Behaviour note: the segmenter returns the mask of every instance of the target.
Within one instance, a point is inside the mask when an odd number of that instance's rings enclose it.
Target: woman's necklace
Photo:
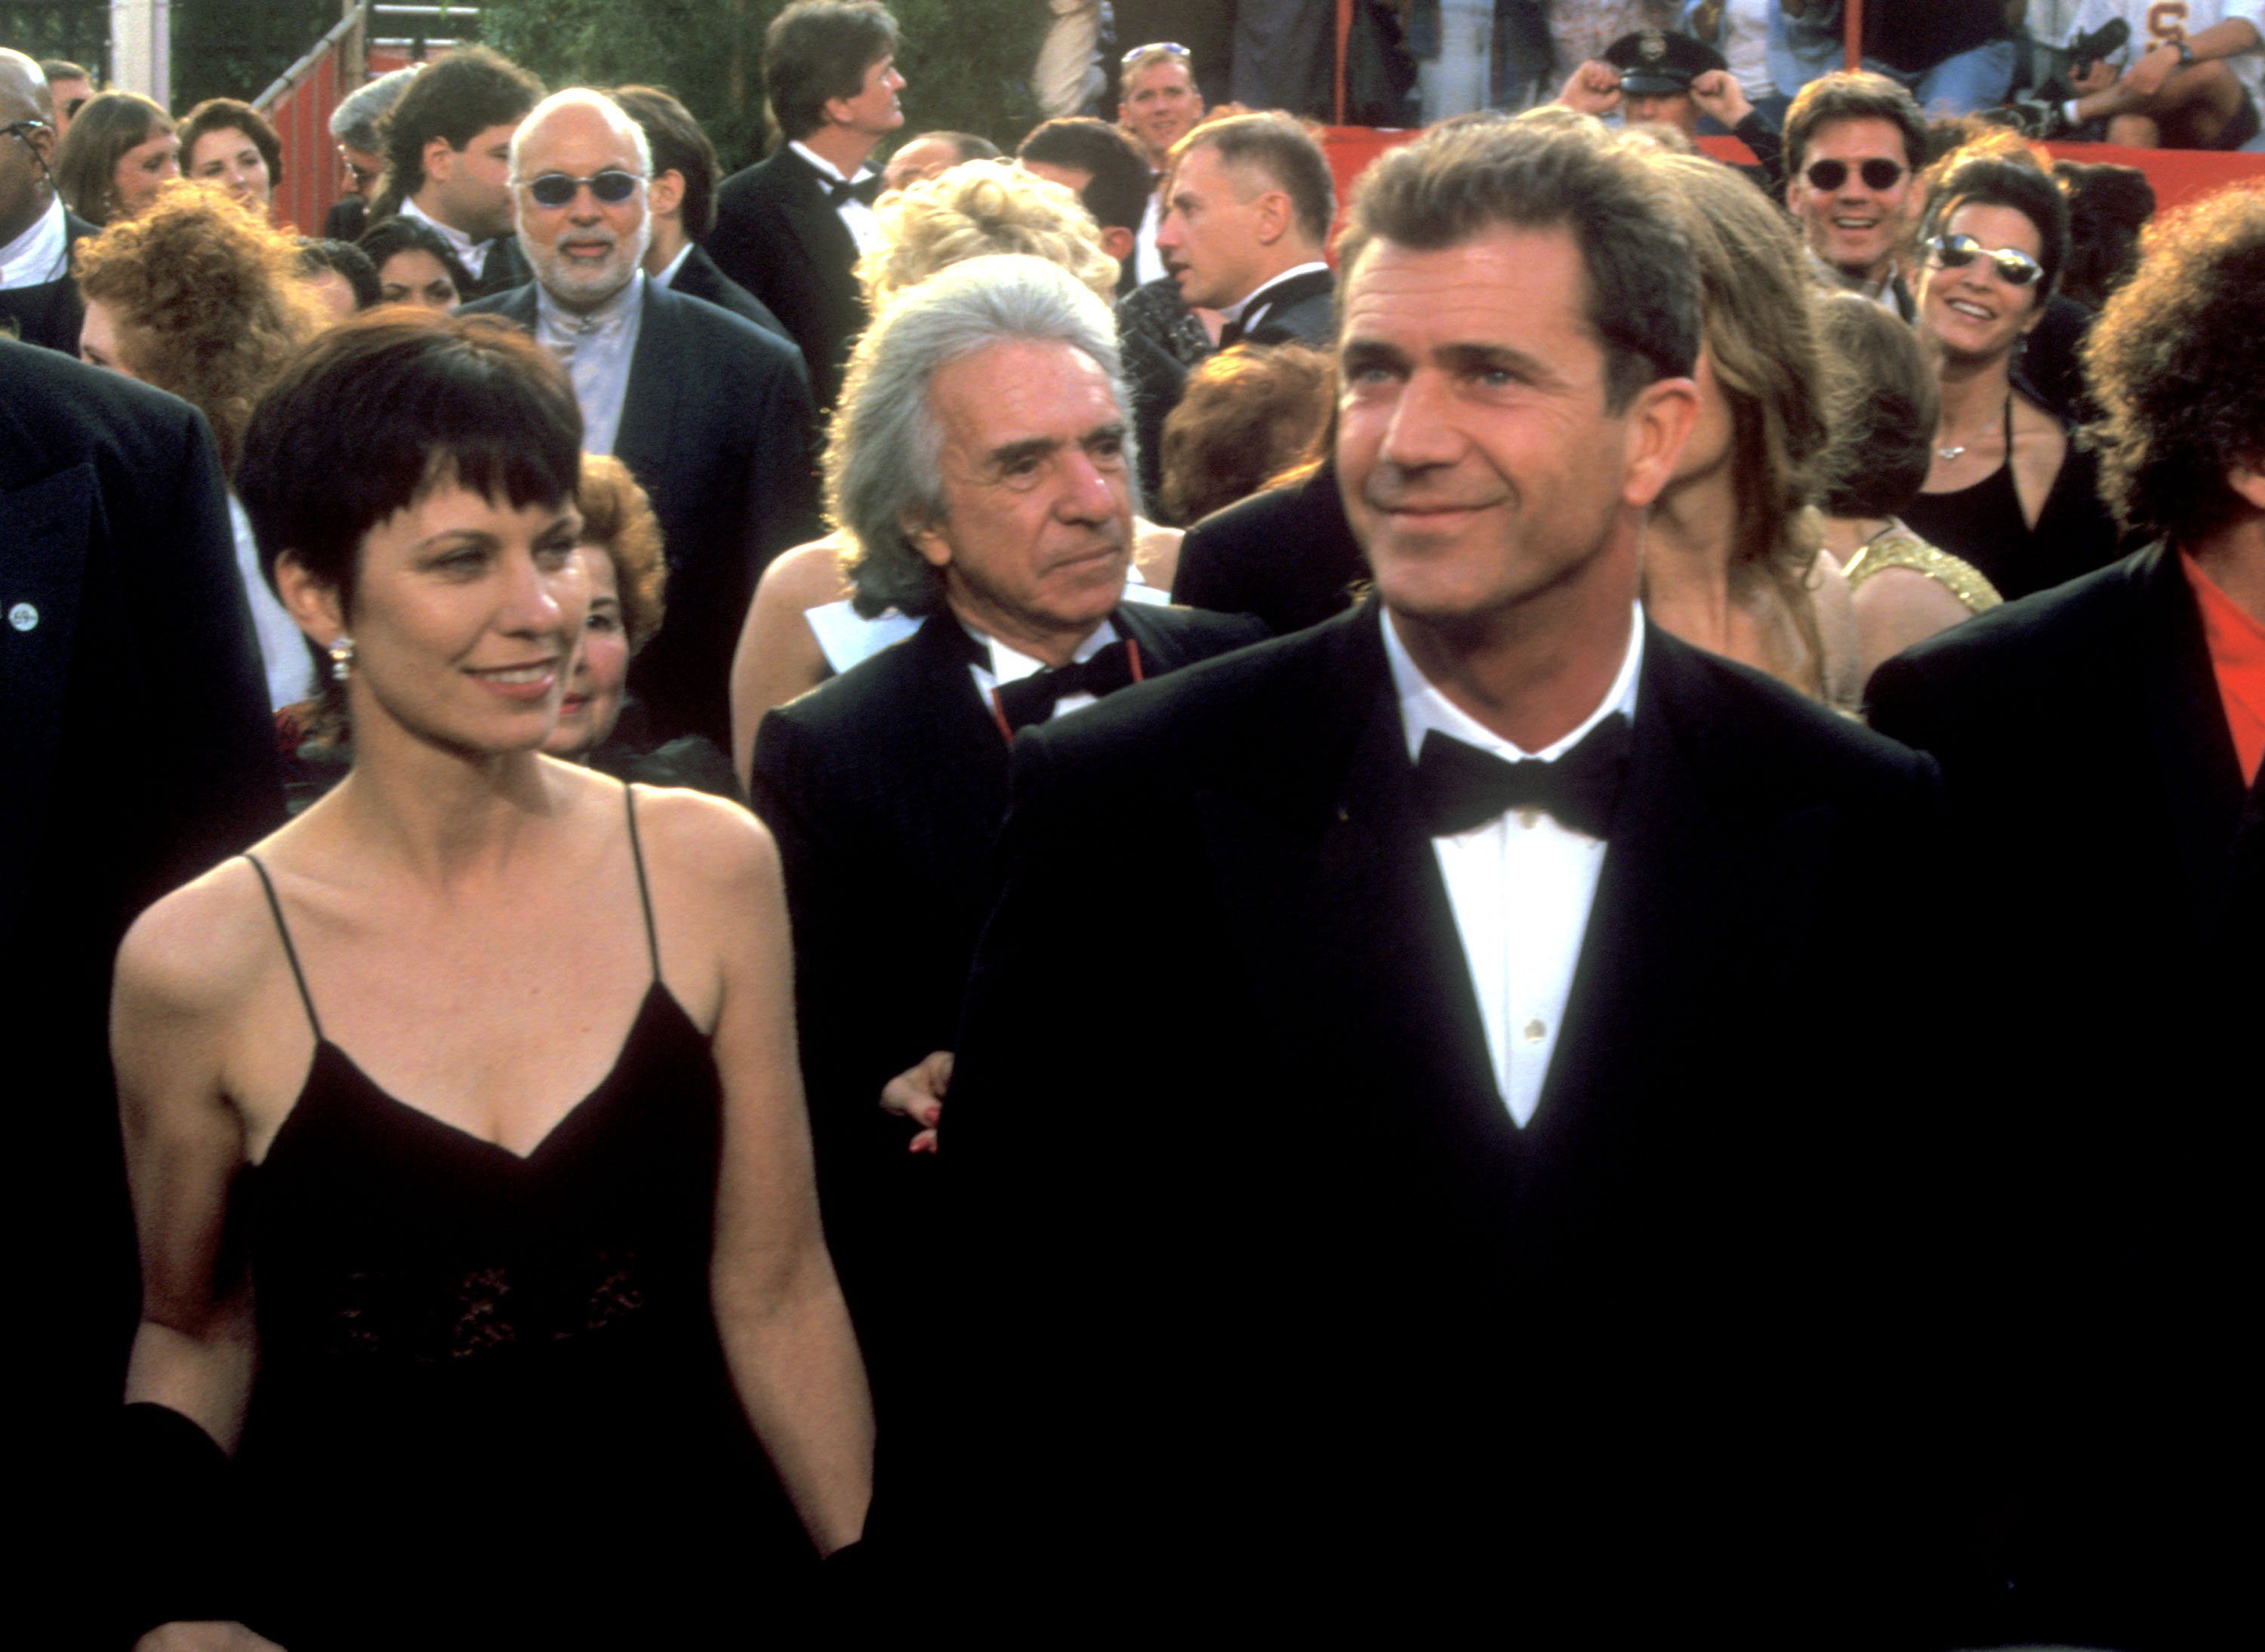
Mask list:
[[[1955,461],[1967,452],[1972,441],[1986,432],[1986,426],[1967,441],[1947,447],[1938,447],[1934,450],[1939,458],[1947,462]],[[2001,421],[2010,426],[2012,391],[2009,388],[2005,405],[2001,412]]]

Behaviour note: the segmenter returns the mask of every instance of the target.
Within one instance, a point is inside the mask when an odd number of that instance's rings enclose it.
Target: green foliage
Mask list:
[[[173,7],[171,109],[180,114],[208,97],[221,96],[251,101],[340,20],[339,0],[182,0]]]
[[[761,34],[786,0],[484,0],[481,19],[484,41],[538,73],[552,86],[652,83],[672,90],[706,127],[727,171],[761,156],[765,147],[761,86]],[[1045,7],[1033,0],[894,0],[903,44],[897,63],[909,83],[903,98],[907,133],[943,127],[977,132],[1010,148],[1038,118],[1027,80],[1045,20]]]

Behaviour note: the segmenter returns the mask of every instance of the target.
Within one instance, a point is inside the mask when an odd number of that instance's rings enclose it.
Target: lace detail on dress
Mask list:
[[[551,1256],[540,1271],[497,1264],[473,1269],[449,1280],[416,1270],[358,1271],[344,1277],[331,1315],[324,1354],[353,1365],[428,1365],[472,1361],[525,1344],[562,1343],[623,1328],[639,1316],[650,1299],[637,1252],[601,1249],[567,1270]]]
[[[1906,568],[1925,575],[1948,589],[1973,615],[2000,605],[2003,599],[1990,580],[1970,564],[1933,545],[1897,522],[1862,546],[1843,571],[1852,592],[1872,576],[1888,568]]]

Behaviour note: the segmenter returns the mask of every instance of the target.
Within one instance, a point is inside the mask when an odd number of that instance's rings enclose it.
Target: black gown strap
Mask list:
[[[324,1038],[307,982],[269,874],[256,855],[246,852],[243,857],[252,865],[259,877],[312,1030],[318,1044]]]
[[[660,979],[660,966],[655,924],[651,902],[649,887],[637,825],[634,801],[634,784],[624,782],[624,797],[630,841],[637,877],[652,973],[656,983]]]

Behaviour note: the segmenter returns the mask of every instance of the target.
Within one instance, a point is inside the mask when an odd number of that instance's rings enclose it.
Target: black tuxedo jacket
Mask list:
[[[9,330],[4,323],[12,320],[16,335],[25,342],[77,356],[84,305],[75,280],[66,269],[56,280],[0,291],[0,337]],[[67,258],[81,239],[98,233],[98,227],[65,210]]]
[[[728,680],[732,656],[759,573],[779,551],[819,534],[814,463],[815,424],[805,378],[789,345],[717,307],[648,283],[615,451],[649,493],[664,535],[669,571],[663,625],[632,664],[630,688],[645,707],[659,741],[696,733],[729,749]],[[506,316],[532,331],[537,320],[536,292],[531,284],[464,309]]]
[[[38,1258],[16,1280],[29,1349],[26,1401],[46,1425],[27,1434],[17,1474],[64,1529],[93,1529],[70,1510],[102,1477],[86,1474],[88,1443],[116,1412],[138,1294],[106,1036],[113,954],[142,906],[282,823],[282,798],[263,672],[237,569],[217,450],[201,414],[170,395],[44,349],[0,338],[0,1034],[15,1054],[9,1241],[18,1255]],[[47,1637],[60,1644],[85,1634],[83,1612],[77,1628]]]
[[[1326,345],[1335,333],[1335,273],[1323,270],[1307,272],[1281,283],[1264,295],[1254,324],[1245,328],[1240,324],[1222,335],[1222,348],[1235,343],[1259,345],[1300,342]]]
[[[1451,909],[1424,830],[1373,604],[1335,621],[1132,691],[1016,745],[1003,888],[970,978],[945,1129],[956,1362],[939,1459],[897,1464],[876,1528],[946,1534],[958,1575],[1004,1611],[1098,1599],[1136,1617],[1244,1605],[1282,1620],[1343,1623],[1372,1608],[1449,1627],[1476,1600],[1529,1627],[1577,1613],[1592,1641],[1638,1621],[1737,1621],[1749,1643],[1822,1597],[1837,1634],[1890,1619],[1919,1593],[1861,1586],[1913,1537],[1894,1472],[1924,1384],[1875,1407],[1919,1342],[1896,1285],[1921,1271],[1906,1199],[1926,1205],[1904,1130],[1875,1109],[1892,1059],[1852,1073],[1813,1010],[1832,961],[1915,912],[1895,847],[1935,828],[1933,766],[1746,672],[1649,630],[1626,784],[1540,1110],[1520,1131],[1498,1099]],[[1129,867],[1147,898],[1106,904]]]
[[[725,276],[703,248],[696,244],[691,246],[670,285],[670,290],[703,300],[742,317],[791,346],[793,338],[773,312],[739,284]],[[801,360],[798,346],[796,349],[797,360]]]
[[[773,309],[805,355],[819,414],[829,412],[838,397],[848,350],[869,317],[853,273],[858,255],[855,241],[827,199],[825,178],[783,142],[771,156],[726,178],[717,189],[716,223],[704,245],[720,271]]]
[[[1868,688],[1873,725],[1937,756],[1957,833],[1942,862],[1973,894],[1958,943],[1983,953],[1992,986],[1970,1012],[1988,1030],[2019,1134],[2003,1183],[2014,1276],[2001,1288],[2009,1328],[2028,1356],[2018,1390],[2002,1396],[2021,1476],[2019,1539],[2007,1568],[2033,1614],[2000,1626],[2003,1638],[2149,1645],[2207,1644],[2250,1608],[2230,1593],[2243,1571],[2224,1500],[2259,1466],[2225,1303],[2247,1286],[2258,1245],[2252,1221],[2256,1030],[2265,995],[2265,785],[2245,786],[2191,590],[2173,552],[2161,545],[1952,629],[1881,666]]]
[[[878,1384],[893,1378],[910,1333],[902,1312],[932,1282],[907,1270],[905,1248],[932,1239],[936,1161],[907,1153],[911,1129],[878,1107],[883,1084],[935,1050],[952,1048],[961,991],[994,887],[994,848],[1008,804],[1009,744],[972,685],[957,620],[939,615],[908,638],[765,717],[757,732],[750,787],[752,803],[778,839],[793,919],[803,1070],[816,1137],[829,1237]],[[1150,678],[1263,637],[1249,620],[1128,602],[1115,615],[1119,632],[1136,642]],[[1129,864],[1093,891],[1088,912],[1102,923],[1140,884]]]
[[[1256,495],[1218,511],[1187,529],[1172,585],[1174,600],[1215,611],[1251,614],[1277,636],[1286,635],[1342,613],[1355,601],[1354,587],[1368,577],[1367,564],[1346,517],[1331,456],[1306,478]]]

